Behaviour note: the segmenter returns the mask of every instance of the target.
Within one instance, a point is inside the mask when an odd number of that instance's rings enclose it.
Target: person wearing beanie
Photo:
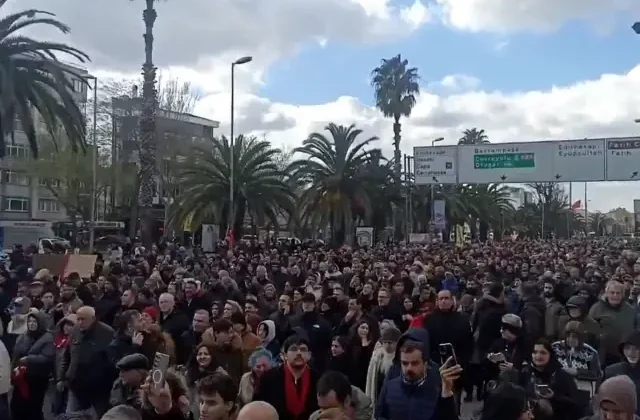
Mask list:
[[[632,380],[626,375],[619,375],[606,380],[599,386],[597,399],[598,405],[598,411],[592,416],[584,419],[587,420],[607,420],[611,419],[620,420],[637,420],[638,416],[636,414],[638,397],[636,386]]]
[[[500,328],[501,337],[492,343],[486,356],[487,361],[486,378],[486,382],[493,380],[497,380],[501,372],[509,371],[520,368],[524,361],[529,360],[531,356],[524,337],[523,324],[522,319],[514,314],[508,313],[502,316],[501,330]],[[497,358],[496,355],[502,355]]]
[[[397,342],[402,335],[399,329],[394,326],[389,326],[381,330],[380,338],[374,351],[369,364],[366,380],[365,393],[371,400],[375,407],[377,397],[381,389],[389,369],[393,363],[395,355]]]

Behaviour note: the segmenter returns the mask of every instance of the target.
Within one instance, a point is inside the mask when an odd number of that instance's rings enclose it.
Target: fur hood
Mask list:
[[[212,328],[208,328],[202,335],[202,343],[214,347],[220,347],[223,345],[216,341],[214,332]],[[231,347],[238,350],[242,350],[243,346],[242,337],[234,333],[231,339],[230,343]]]

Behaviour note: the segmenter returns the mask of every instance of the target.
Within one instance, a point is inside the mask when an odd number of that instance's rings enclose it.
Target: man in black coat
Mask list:
[[[290,325],[292,331],[297,333],[303,331],[309,339],[309,345],[312,359],[310,363],[313,368],[319,373],[323,373],[330,348],[332,339],[332,326],[316,311],[315,294],[307,293],[301,298],[302,313],[291,318]]]
[[[65,352],[62,363],[61,374],[57,386],[60,391],[67,387],[70,392],[68,411],[78,411],[93,408],[100,418],[109,408],[109,395],[115,376],[115,368],[109,359],[109,346],[114,338],[114,330],[104,323],[97,321],[94,308],[86,306],[77,309],[77,327],[71,334],[71,341]]]

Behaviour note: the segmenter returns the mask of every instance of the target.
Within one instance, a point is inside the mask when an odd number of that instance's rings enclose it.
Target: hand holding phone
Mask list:
[[[165,384],[166,378],[166,372],[169,366],[170,356],[164,353],[156,352],[151,372],[152,386],[154,388],[157,390],[163,389]]]
[[[458,363],[452,343],[441,343],[439,346],[439,350],[441,361],[441,366],[445,367],[449,367],[457,365]]]
[[[548,399],[553,397],[554,393],[550,386],[545,384],[535,384],[534,386],[534,390],[536,394],[542,398]]]

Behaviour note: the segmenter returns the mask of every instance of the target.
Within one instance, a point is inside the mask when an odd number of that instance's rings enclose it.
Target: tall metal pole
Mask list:
[[[589,233],[590,227],[589,221],[588,204],[588,184],[589,183],[585,182],[584,187],[584,197],[585,205],[584,203],[585,213],[585,222],[587,229],[587,234]]]
[[[231,85],[230,116],[230,161],[229,165],[230,169],[230,177],[229,184],[230,182],[229,203],[228,229],[232,229],[234,222],[234,176],[235,178],[234,169],[234,162],[235,158],[234,153],[234,102],[235,68],[236,63],[234,61],[231,65]]]
[[[410,188],[408,198],[408,213],[409,227],[409,231],[407,237],[413,230],[413,218],[412,195],[413,184],[412,173],[412,166],[413,156],[407,156],[407,176]]]
[[[409,201],[410,189],[408,175],[408,157],[405,153],[403,156],[403,166],[405,186],[405,242],[409,244]]]
[[[570,239],[572,236],[572,229],[573,211],[572,190],[572,182],[569,182],[569,211],[567,214],[567,237]]]
[[[92,139],[93,146],[92,157],[92,189],[90,207],[91,214],[90,217],[90,227],[89,248],[89,252],[93,254],[94,248],[96,212],[97,188],[97,155],[98,151],[97,142],[97,89],[98,81],[97,77],[93,76],[94,81],[93,94],[94,92],[93,101],[93,116]]]
[[[230,112],[230,159],[229,167],[230,171],[230,177],[229,184],[230,182],[229,195],[229,224],[228,228],[232,230],[235,220],[234,203],[235,163],[234,165],[235,158],[234,147],[234,113],[235,91],[235,66],[248,63],[254,59],[250,56],[244,56],[231,63],[231,89]]]
[[[430,188],[430,202],[431,200],[430,206],[431,208],[430,221],[432,228],[433,232],[435,232],[435,222],[434,213],[435,209],[434,200],[435,193],[434,188],[434,183],[431,183]],[[440,137],[433,140],[432,141],[432,145],[430,146],[434,147],[436,143],[441,141],[445,139],[442,137]]]

